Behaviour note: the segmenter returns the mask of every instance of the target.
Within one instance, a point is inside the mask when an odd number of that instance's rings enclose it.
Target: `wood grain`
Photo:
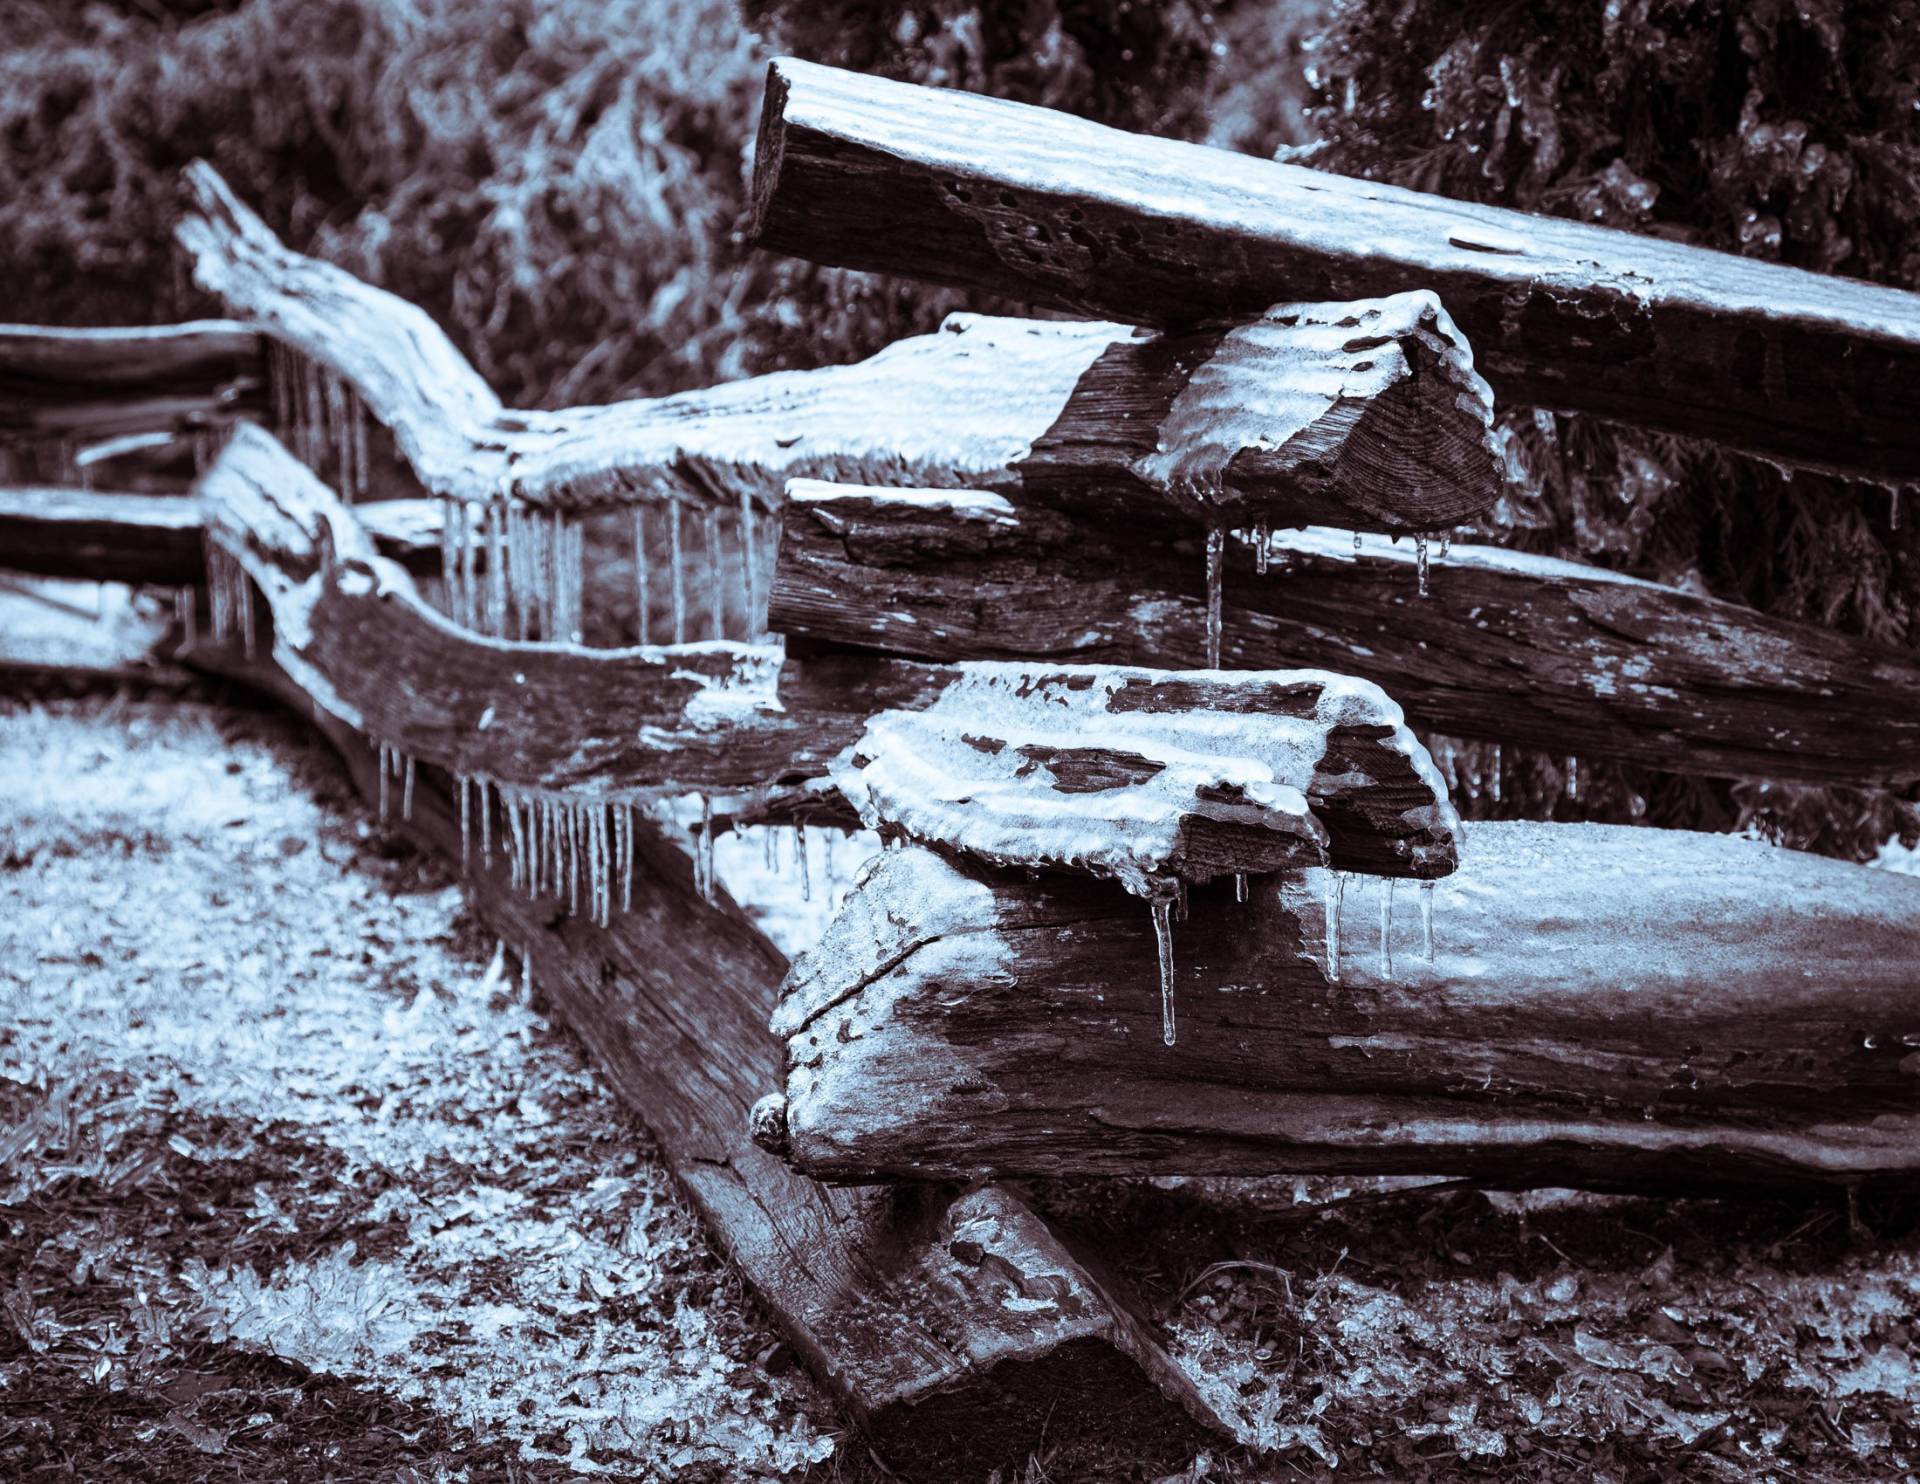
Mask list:
[[[179,324],[143,327],[73,328],[0,323],[0,438],[100,440],[137,433],[215,427],[264,407],[265,361],[261,334],[251,327],[231,321],[198,321]]]
[[[1109,128],[1047,109],[780,59],[771,66],[755,158],[755,235],[762,246],[815,261],[984,290],[1031,304],[1164,327],[1247,317],[1280,300],[1358,299],[1420,288],[1435,293],[1474,346],[1478,365],[1502,401],[1570,410],[1725,443],[1772,459],[1900,482],[1920,478],[1920,295],[1594,226],[1482,206]]]
[[[1375,681],[1418,727],[1702,776],[1751,776],[1814,784],[1905,786],[1920,778],[1920,661],[1910,652],[1580,564],[1467,544],[1430,552],[1429,597],[1419,597],[1414,546],[1369,536],[1357,553],[1348,531],[1276,531],[1265,576],[1246,543],[1229,542],[1224,583],[1222,663],[1255,670],[1317,664]],[[981,656],[1185,667],[1205,662],[1205,559],[1198,542],[1150,538],[1009,499],[795,483],[769,602],[771,625],[793,636],[937,661]]]
[[[787,1043],[786,1146],[797,1166],[824,1177],[1104,1174],[1433,1173],[1482,1176],[1501,1183],[1641,1186],[1770,1184],[1920,1173],[1920,880],[1726,837],[1615,826],[1483,822],[1472,827],[1461,871],[1433,885],[1433,953],[1425,949],[1419,889],[1397,884],[1382,952],[1382,900],[1396,883],[1309,871],[1259,881],[1243,905],[1225,885],[1198,889],[1173,933],[1180,1035],[1163,1046],[1153,934],[1145,905],[1108,885],[965,866],[917,849],[883,855],[817,947],[794,964],[773,1024]],[[1342,891],[1335,935],[1328,925],[1335,886]]]

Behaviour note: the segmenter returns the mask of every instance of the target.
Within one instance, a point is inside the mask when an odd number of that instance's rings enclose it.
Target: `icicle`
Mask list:
[[[1188,883],[1183,879],[1176,881],[1175,892],[1175,904],[1178,920],[1185,923],[1189,919],[1190,904],[1188,888]]]
[[[686,618],[685,587],[682,568],[681,512],[677,501],[670,501],[668,506],[669,528],[669,557],[671,569],[671,598],[673,642],[677,645],[686,641]]]
[[[1380,973],[1384,979],[1393,978],[1390,939],[1395,878],[1385,876],[1380,898],[1380,928],[1379,945]]]
[[[441,503],[441,528],[440,551],[441,575],[447,613],[457,623],[461,621],[460,575],[462,568],[460,550],[462,521],[459,502],[451,498],[442,498]]]
[[[1903,487],[1895,486],[1890,491],[1890,529],[1896,531],[1900,530]]]
[[[304,400],[304,414],[303,435],[304,451],[303,460],[317,474],[321,473],[324,453],[324,426],[325,420],[322,375],[318,368],[303,355],[302,359]]]
[[[184,647],[190,651],[197,643],[197,595],[193,587],[185,586],[176,590],[176,616],[183,628]]]
[[[1501,744],[1496,743],[1492,746],[1490,776],[1491,796],[1495,804],[1501,803],[1502,785],[1503,761]]]
[[[1429,572],[1428,538],[1425,533],[1417,533],[1415,539],[1417,586],[1418,597],[1426,598],[1430,595]]]
[[[495,637],[506,638],[509,590],[507,566],[506,529],[507,507],[503,499],[489,502],[485,508],[485,535],[488,551],[487,585],[488,593],[488,632]]]
[[[528,890],[526,865],[527,853],[525,839],[519,808],[519,799],[516,791],[502,788],[501,793],[503,815],[508,837],[506,844],[509,861],[511,886],[521,890]]]
[[[1208,530],[1206,550],[1206,664],[1208,669],[1218,669],[1221,662],[1222,601],[1225,538],[1224,527],[1214,526]]]
[[[378,798],[378,819],[383,825],[388,821],[390,809],[390,785],[389,750],[385,743],[377,744]]]
[[[697,847],[696,880],[703,898],[709,902],[713,901],[714,883],[714,836],[712,825],[711,799],[703,795],[701,800],[702,816],[696,843]]]
[[[637,825],[632,804],[620,806],[623,835],[622,858],[622,910],[631,910],[634,881],[636,870],[635,847],[635,837]]]
[[[779,868],[778,859],[778,833],[774,826],[762,826],[764,866],[769,875],[777,876]]]
[[[243,568],[235,561],[232,570],[238,604],[243,656],[250,661],[256,657],[256,618],[253,599],[253,587]]]
[[[1270,559],[1269,547],[1270,535],[1268,523],[1262,520],[1254,525],[1255,559],[1257,575],[1265,576],[1269,573]]]
[[[1420,906],[1423,953],[1426,961],[1430,964],[1435,960],[1434,911],[1435,881],[1423,880],[1420,884]]]
[[[836,849],[840,836],[838,831],[829,829],[822,835],[823,871],[826,901],[830,904],[836,903],[837,870]]]
[[[491,819],[488,794],[488,780],[483,776],[475,780],[479,812],[481,855],[483,865],[490,863],[491,851]]]
[[[1235,902],[1244,904],[1248,900],[1247,885],[1247,878],[1245,872],[1235,873]]]
[[[1340,979],[1339,965],[1340,951],[1340,919],[1345,887],[1345,873],[1333,870],[1330,874],[1324,912],[1328,980],[1337,983]]]
[[[1451,538],[1451,530],[1447,530],[1440,533],[1439,558],[1444,561],[1450,552]]]
[[[810,867],[804,821],[795,824],[795,849],[798,865],[803,902],[811,902],[811,892]]]
[[[705,512],[704,523],[708,577],[710,620],[710,637],[717,640],[725,637],[725,599],[720,548],[720,517],[717,508],[710,508]]]
[[[412,816],[416,776],[416,760],[410,755],[405,755],[403,766],[402,819],[411,822]]]
[[[464,775],[456,774],[454,779],[459,801],[460,848],[459,859],[463,874],[469,861],[471,833],[470,821],[469,781]]]
[[[370,470],[368,428],[368,414],[363,400],[355,389],[348,387],[348,413],[351,443],[352,474],[351,483],[354,501],[364,500],[369,492],[370,482]]]
[[[1175,997],[1175,970],[1171,926],[1171,901],[1161,896],[1150,899],[1150,908],[1156,941],[1161,997],[1163,1043],[1170,1047],[1176,1044]]]
[[[650,643],[650,605],[648,561],[646,551],[645,528],[646,504],[636,504],[632,511],[633,542],[637,609],[637,639],[643,645]]]
[[[760,615],[757,587],[755,514],[750,493],[742,489],[739,516],[740,556],[743,596],[743,638],[752,639],[765,627]]]
[[[580,520],[564,517],[556,517],[563,553],[564,590],[567,604],[566,622],[562,631],[569,642],[578,645],[584,642],[585,577],[584,568],[584,526]]]
[[[563,839],[566,858],[567,894],[569,915],[578,916],[583,862],[582,817],[580,808],[563,802],[562,807]]]
[[[1566,762],[1567,795],[1570,800],[1577,800],[1579,795],[1578,758],[1574,755],[1568,755]]]

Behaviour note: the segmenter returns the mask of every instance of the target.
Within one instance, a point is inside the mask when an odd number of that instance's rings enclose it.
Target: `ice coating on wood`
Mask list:
[[[1469,346],[1434,294],[1423,289],[1357,303],[1275,304],[1258,319],[1228,331],[1174,400],[1161,426],[1158,450],[1134,465],[1143,478],[1204,510],[1231,505],[1241,497],[1229,486],[1229,468],[1243,452],[1265,452],[1283,470],[1326,460],[1360,425],[1373,401],[1417,373],[1408,345],[1416,344],[1429,353],[1425,363],[1455,391],[1454,404],[1472,416],[1491,440],[1492,393],[1475,371]]]
[[[1318,671],[1168,672],[1117,666],[1043,666],[985,662],[965,665],[927,710],[874,716],[859,742],[835,762],[833,780],[868,825],[998,862],[1081,870],[1117,880],[1140,896],[1171,897],[1179,883],[1239,869],[1198,848],[1198,835],[1214,825],[1246,832],[1263,848],[1263,868],[1326,860],[1329,836],[1309,801],[1345,775],[1327,768],[1328,738],[1336,728],[1358,726],[1403,733],[1399,710],[1372,684]],[[1432,768],[1408,733],[1405,750],[1429,790],[1425,820],[1448,850],[1457,827]],[[1147,697],[1162,682],[1178,682],[1183,692],[1157,704]]]

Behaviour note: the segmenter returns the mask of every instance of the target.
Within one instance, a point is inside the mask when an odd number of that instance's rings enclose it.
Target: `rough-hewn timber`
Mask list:
[[[212,427],[259,411],[264,404],[265,361],[261,335],[254,328],[229,321],[199,321],[173,325],[85,329],[0,323],[0,437],[103,439],[139,433]]]
[[[210,533],[258,585],[274,618],[275,660],[338,719],[417,760],[520,789],[629,797],[663,790],[752,793],[821,778],[877,712],[924,710],[964,676],[965,666],[933,666],[842,650],[786,657],[780,646],[723,642],[610,650],[491,639],[458,626],[425,603],[404,569],[378,555],[353,513],[269,435],[244,423],[198,486]],[[1306,791],[1333,864],[1349,869],[1428,872],[1450,868],[1452,851],[1442,784],[1386,697],[1367,685],[1368,707],[1328,727]],[[1135,678],[1133,702],[1145,708],[1286,711],[1301,704],[1296,674]],[[1093,676],[1046,664],[1031,671],[1032,683],[1093,684]]]
[[[1051,1451],[1054,1469],[1089,1470],[1126,1460],[1176,1467],[1226,1426],[1167,1355],[1123,1287],[1091,1272],[1019,1198],[1000,1187],[854,1191],[829,1189],[795,1173],[748,1141],[747,1108],[779,1075],[779,1049],[764,1027],[785,960],[722,893],[710,902],[695,889],[687,856],[645,825],[634,841],[644,875],[631,909],[605,928],[566,915],[558,900],[528,898],[509,881],[503,859],[467,853],[465,890],[486,925],[529,961],[534,981],[583,1040],[618,1093],[637,1110],[704,1223],[827,1391],[846,1406],[888,1464],[908,1480],[972,1482],[997,1469],[1011,1476],[1036,1452]],[[365,798],[380,793],[371,746],[269,662],[206,643],[196,662],[269,688],[316,723],[342,755]],[[462,855],[461,831],[443,777],[422,771],[405,828],[456,862]]]
[[[1244,317],[1280,300],[1361,298],[1420,288],[1435,292],[1474,346],[1480,368],[1502,400],[1577,411],[1724,442],[1771,458],[1894,480],[1920,480],[1920,296],[1557,218],[1532,216],[1102,127],[1065,114],[954,90],[925,88],[783,58],[771,68],[756,156],[756,232],[761,245],[823,262],[987,290],[1033,304],[1165,327]]]
[[[803,475],[873,483],[1016,488],[1155,521],[1223,504],[1245,519],[1337,523],[1389,530],[1441,529],[1488,508],[1498,493],[1497,463],[1488,439],[1489,395],[1462,340],[1429,296],[1406,295],[1379,303],[1301,305],[1242,329],[1156,336],[1119,324],[1076,324],[955,315],[937,334],[908,339],[857,365],[772,375],[672,397],[553,412],[510,412],[424,312],[329,265],[288,251],[204,164],[187,171],[196,210],[178,228],[201,285],[352,386],[433,493],[474,502],[505,496],[556,509],[670,499],[700,505],[777,507],[786,478]],[[1215,456],[1160,468],[1166,440]]]
[[[1034,879],[909,850],[882,856],[818,946],[795,963],[773,1023],[788,1045],[785,1122],[790,1157],[823,1177],[1363,1171],[1478,1174],[1500,1182],[1647,1185],[1845,1181],[1882,1173],[1920,1174],[1920,881],[1728,837],[1603,825],[1474,824],[1460,871],[1432,885],[1430,950],[1420,888],[1314,870],[1258,881],[1243,905],[1227,885],[1196,889],[1173,935],[1181,1029],[1176,1047],[1162,1044],[1153,932],[1144,906],[1111,886],[1057,874]]]
[[[46,576],[180,587],[199,584],[205,577],[204,519],[200,502],[192,497],[84,490],[56,487],[0,488],[0,568]],[[386,501],[360,507],[357,513],[379,552],[418,574],[438,571],[440,508],[429,501]]]
[[[1377,682],[1419,727],[1706,776],[1754,776],[1808,783],[1903,786],[1920,777],[1920,658],[1908,652],[1584,565],[1485,547],[1429,548],[1429,597],[1419,597],[1416,550],[1369,536],[1356,553],[1351,532],[1289,529],[1269,538],[1269,571],[1259,574],[1251,545],[1227,543],[1221,649],[1224,665],[1260,669],[1319,664]],[[932,660],[993,657],[1185,667],[1205,663],[1205,560],[1197,541],[1158,540],[984,493],[894,491],[794,482],[768,610],[770,626],[794,636]]]

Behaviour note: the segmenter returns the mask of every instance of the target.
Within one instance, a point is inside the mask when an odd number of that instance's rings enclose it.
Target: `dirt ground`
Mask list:
[[[643,1131],[464,908],[445,872],[380,832],[324,748],[279,714],[195,696],[0,702],[0,1480],[878,1479],[877,1467],[806,1380],[675,1195]],[[1275,1179],[1047,1186],[1034,1198],[1087,1231],[1157,1308],[1180,1359],[1243,1425],[1243,1443],[1196,1460],[1182,1478],[1890,1479],[1911,1476],[1920,1455],[1920,1374],[1912,1352],[1920,1285],[1920,1201],[1889,1191],[1731,1202],[1502,1194],[1456,1184]],[[819,917],[767,901],[789,942]],[[720,860],[748,893],[757,847]],[[1037,1457],[1028,1477],[1061,1480]]]

